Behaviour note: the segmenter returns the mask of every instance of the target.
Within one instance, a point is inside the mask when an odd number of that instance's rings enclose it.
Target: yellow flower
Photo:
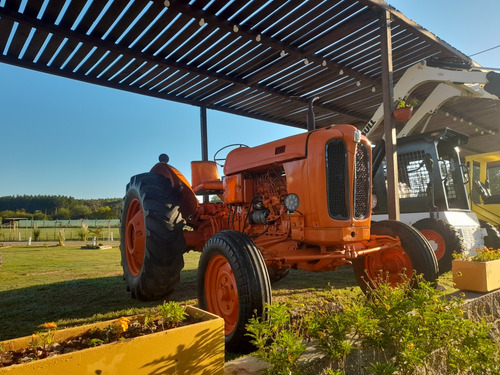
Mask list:
[[[127,331],[127,330],[129,326],[130,321],[129,319],[125,317],[121,317],[119,320],[120,324],[121,327],[123,332]]]
[[[467,296],[466,295],[464,292],[460,292],[460,296],[463,297]]]
[[[45,323],[44,326],[45,328],[50,329],[57,328],[57,327],[56,323],[52,322],[48,323]]]

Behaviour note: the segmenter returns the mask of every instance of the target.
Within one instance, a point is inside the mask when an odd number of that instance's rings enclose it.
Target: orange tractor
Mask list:
[[[168,156],[161,154],[159,162],[149,172],[132,177],[125,195],[121,231],[122,239],[121,248],[124,276],[132,296],[144,300],[160,299],[172,292],[179,280],[183,262],[183,253],[191,250],[202,251],[199,264],[198,291],[200,307],[225,318],[226,349],[242,351],[248,348],[248,338],[245,334],[245,326],[252,315],[263,316],[266,304],[271,302],[271,283],[286,276],[290,268],[314,271],[331,271],[345,265],[352,265],[360,287],[365,290],[369,284],[375,286],[380,271],[392,284],[400,281],[403,273],[411,278],[415,272],[423,274],[425,279],[434,280],[437,275],[437,261],[430,245],[420,233],[404,223],[388,220],[371,223],[371,145],[361,132],[351,125],[336,125],[293,136],[255,147],[234,148],[225,159],[223,180],[218,176],[216,161],[192,161],[192,184],[177,170],[168,164]],[[223,203],[200,203],[196,195],[218,195]]]

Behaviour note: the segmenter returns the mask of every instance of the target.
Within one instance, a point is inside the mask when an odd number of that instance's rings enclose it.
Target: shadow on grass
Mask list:
[[[122,276],[115,276],[87,279],[79,279],[0,292],[0,341],[17,337],[30,335],[34,332],[40,330],[43,323],[55,321],[60,327],[68,325],[84,324],[96,320],[104,320],[126,315],[135,314],[161,303],[162,301],[143,302],[132,298],[126,290],[126,284]],[[167,299],[182,302],[196,303],[197,295],[196,282],[197,270],[186,270],[181,272],[181,280],[173,294]]]

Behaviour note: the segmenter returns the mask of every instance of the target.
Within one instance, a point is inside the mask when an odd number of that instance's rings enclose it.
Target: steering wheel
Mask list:
[[[231,149],[230,151],[233,149],[244,147],[250,147],[244,144],[231,144],[223,147],[218,150],[214,155],[213,159],[218,166],[223,167],[224,167],[225,161],[229,152],[229,151],[226,153],[224,157],[217,157],[221,152],[227,149]]]

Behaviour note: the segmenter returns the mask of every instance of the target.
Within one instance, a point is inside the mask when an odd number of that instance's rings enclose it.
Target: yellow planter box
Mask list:
[[[453,281],[455,284],[456,288],[466,290],[481,292],[488,292],[500,288],[500,260],[496,260],[484,262],[476,262],[460,260],[453,260],[452,265]]]
[[[27,363],[0,368],[0,374],[45,375],[65,375],[128,374],[132,375],[147,374],[224,374],[224,320],[219,317],[189,305],[186,311],[191,317],[201,317],[202,321],[177,328],[108,344],[34,361]],[[92,328],[104,328],[117,320],[114,320],[56,331],[55,339],[59,342],[72,337],[76,337]],[[0,342],[1,346],[6,350],[16,350],[28,346],[31,336]]]

